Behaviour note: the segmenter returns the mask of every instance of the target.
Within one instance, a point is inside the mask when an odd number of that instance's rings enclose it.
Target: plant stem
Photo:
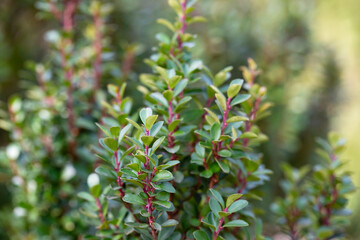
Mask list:
[[[224,219],[222,216],[221,219],[219,221],[217,230],[214,232],[214,235],[213,240],[216,240],[218,236],[223,228],[222,225],[224,221]],[[227,212],[228,208],[226,208],[222,211]]]
[[[221,135],[223,134],[228,124],[226,123],[228,116],[229,113],[231,109],[231,98],[228,98],[227,101],[226,105],[226,109],[224,111],[223,121],[222,122]],[[220,160],[220,156],[218,154],[219,151],[222,150],[222,141],[219,141],[217,144],[213,143],[212,144],[212,151],[215,161],[219,161]],[[213,174],[210,179],[209,188],[213,188],[214,186],[218,181],[218,176],[215,174]],[[209,197],[207,196],[206,202],[208,203],[209,201]]]
[[[332,173],[331,173],[330,177],[330,181],[331,187],[330,185],[331,202],[324,205],[319,204],[319,210],[320,214],[324,213],[324,216],[321,216],[320,221],[323,226],[329,226],[332,213],[332,211],[331,211],[333,206],[336,202],[338,197],[338,191],[336,187],[336,178],[334,174]],[[336,161],[337,158],[335,154],[331,152],[330,156],[331,162],[332,162]],[[323,195],[326,195],[324,196],[325,198],[327,194],[328,196],[328,193],[324,192]]]
[[[154,208],[152,205],[153,196],[150,196],[149,192],[153,193],[155,191],[154,187],[152,187],[151,183],[152,179],[156,172],[156,168],[154,166],[151,174],[146,176],[146,184],[143,189],[144,192],[147,196],[147,203],[145,207],[147,211],[150,215],[148,218],[149,227],[150,227],[153,239],[153,240],[157,240],[156,230],[153,224],[154,220],[154,216],[152,214],[153,210],[154,212]],[[150,170],[150,162],[148,154],[149,154],[149,148],[147,145],[145,148],[145,156],[146,160],[145,167],[148,170]],[[149,130],[146,130],[146,136],[149,136]]]
[[[104,215],[103,215],[101,203],[100,204],[99,198],[96,198],[96,204],[98,209],[99,217],[102,223],[106,222],[105,221]]]
[[[174,118],[173,105],[172,103],[173,99],[171,99],[168,104],[169,104],[168,111],[169,111],[168,126],[173,122]],[[175,130],[169,132],[167,138],[168,142],[168,146],[169,148],[173,148],[175,145],[174,141],[175,139],[173,135]],[[172,154],[170,159],[173,160],[177,159],[176,158],[176,155],[174,154]]]
[[[231,107],[231,98],[229,98],[227,99],[226,108],[224,112],[223,123],[222,121],[221,135],[223,134],[226,127],[227,127],[228,123],[226,123],[229,111],[230,111]]]
[[[117,184],[119,188],[118,190],[120,194],[120,198],[124,205],[129,211],[133,216],[136,222],[139,222],[139,220],[136,216],[134,212],[129,203],[128,203],[122,200],[125,195],[124,188],[124,184],[121,180],[120,176],[117,176]],[[114,169],[116,173],[118,173],[120,165],[120,162],[118,158],[118,150],[114,152],[114,154],[116,166]]]

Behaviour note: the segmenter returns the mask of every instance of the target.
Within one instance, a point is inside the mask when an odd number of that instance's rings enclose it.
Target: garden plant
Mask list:
[[[263,215],[268,214],[259,206],[265,194],[264,185],[271,180],[272,171],[265,166],[259,145],[269,139],[262,131],[260,121],[270,115],[272,104],[267,99],[267,88],[257,81],[261,71],[253,59],[248,58],[246,66],[228,66],[219,71],[213,71],[201,60],[192,56],[196,46],[196,36],[187,30],[194,24],[205,24],[206,19],[196,15],[196,5],[202,1],[168,0],[175,17],[173,22],[162,18],[156,20],[165,30],[155,35],[158,43],[152,55],[144,61],[150,73],[140,73],[135,96],[127,90],[132,83],[126,80],[132,70],[127,61],[119,73],[114,62],[106,24],[107,16],[112,8],[112,2],[75,0],[37,2],[43,17],[56,17],[61,29],[47,32],[46,37],[52,50],[46,64],[31,64],[39,85],[28,87],[25,99],[15,96],[10,99],[7,112],[2,112],[1,126],[10,132],[12,142],[1,153],[1,163],[7,166],[12,175],[12,187],[15,209],[4,214],[13,220],[8,225],[12,239],[78,239],[80,235],[86,239],[188,239],[205,240],[228,239],[271,239],[272,232],[266,226],[282,231],[292,239],[346,239],[345,228],[347,224],[347,194],[354,190],[349,173],[342,170],[343,163],[338,156],[344,148],[345,141],[332,132],[327,140],[318,140],[321,147],[317,152],[321,158],[318,163],[297,169],[285,164],[282,169],[286,178],[280,183],[284,194],[271,206],[277,222],[263,223]],[[240,71],[243,78],[232,78],[234,71]],[[75,32],[76,27],[85,31]]]

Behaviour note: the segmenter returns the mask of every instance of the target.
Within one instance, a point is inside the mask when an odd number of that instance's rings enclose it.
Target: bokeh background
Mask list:
[[[297,166],[316,161],[314,140],[316,136],[325,137],[328,130],[335,130],[349,140],[344,160],[348,162],[347,169],[352,171],[355,185],[360,186],[360,149],[358,137],[360,133],[360,31],[360,0],[200,0],[196,12],[206,17],[207,23],[197,24],[188,30],[198,34],[195,56],[199,57],[216,72],[226,66],[234,65],[233,76],[241,75],[237,67],[245,64],[248,57],[254,58],[264,73],[258,80],[269,89],[269,98],[274,104],[272,115],[261,123],[265,133],[269,135],[269,141],[262,146],[267,167],[274,170],[272,181],[265,186],[266,195],[263,204],[266,210],[276,195],[281,194],[277,184],[282,176],[279,165],[285,161]],[[0,100],[5,103],[12,93],[23,94],[22,82],[36,81],[26,68],[28,61],[42,62],[49,49],[44,40],[44,33],[56,24],[50,20],[41,18],[36,7],[36,0],[0,0]],[[118,0],[113,3],[115,7],[109,18],[111,44],[117,55],[119,69],[129,55],[135,57],[132,72],[127,80],[131,90],[135,89],[138,79],[137,73],[150,71],[141,60],[150,55],[152,46],[156,45],[155,33],[163,27],[155,23],[157,18],[169,18],[173,16],[165,0]],[[360,190],[351,196],[350,205],[354,212],[349,232],[353,239],[360,239],[359,223],[360,219]],[[0,173],[0,208],[8,208],[11,196],[6,195],[6,176]],[[0,145],[6,145],[8,137],[6,132],[0,130]],[[129,91],[127,95],[135,95],[136,91]],[[270,212],[266,217],[271,220]]]

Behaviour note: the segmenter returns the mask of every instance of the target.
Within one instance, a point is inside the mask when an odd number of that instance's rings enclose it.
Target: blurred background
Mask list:
[[[206,17],[208,21],[190,28],[189,31],[198,34],[194,55],[200,58],[215,72],[229,65],[234,66],[233,77],[241,76],[237,66],[245,65],[248,57],[252,57],[264,72],[258,80],[269,89],[269,98],[274,104],[272,115],[261,123],[265,133],[269,136],[269,141],[262,146],[267,167],[274,170],[273,180],[264,187],[266,193],[263,205],[267,209],[276,195],[281,194],[277,184],[282,176],[279,165],[285,161],[297,167],[314,161],[315,136],[326,137],[328,130],[334,130],[347,139],[348,145],[344,159],[347,163],[347,169],[352,171],[355,184],[360,186],[360,150],[358,138],[360,134],[360,45],[360,1],[356,0],[210,0],[200,0],[195,13]],[[21,86],[24,81],[35,81],[34,77],[26,67],[28,61],[42,62],[48,51],[43,34],[57,23],[41,18],[36,5],[36,0],[0,0],[0,100],[5,103],[13,93],[23,94],[24,90]],[[155,33],[164,28],[156,23],[157,18],[169,18],[174,17],[165,0],[145,1],[141,0],[118,0],[113,3],[115,7],[109,18],[111,45],[114,50],[119,68],[125,60],[134,57],[132,71],[127,79],[129,87],[127,95],[136,95],[135,89],[138,82],[138,73],[150,71],[142,60],[150,55],[152,47],[156,45]],[[350,207],[354,211],[349,232],[354,239],[359,239],[360,231],[357,224],[360,220],[360,190],[351,196]],[[6,182],[0,171],[0,208],[5,208],[11,200],[11,196],[3,197],[6,192]],[[9,140],[6,132],[0,130],[0,145],[4,146]]]

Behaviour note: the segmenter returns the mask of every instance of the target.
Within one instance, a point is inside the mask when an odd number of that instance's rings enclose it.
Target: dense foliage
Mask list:
[[[6,213],[6,217],[17,219],[8,223],[12,238],[47,239],[48,236],[71,239],[76,236],[84,235],[90,239],[265,239],[261,217],[263,211],[257,205],[265,194],[261,186],[270,179],[272,172],[263,165],[263,155],[257,146],[267,140],[257,122],[270,115],[271,102],[266,101],[267,89],[259,84],[257,77],[261,72],[253,60],[248,58],[248,65],[240,67],[241,78],[232,78],[232,67],[227,67],[218,72],[212,70],[200,60],[193,57],[196,36],[187,32],[188,27],[206,20],[194,14],[196,1],[170,0],[169,4],[176,14],[176,21],[157,20],[168,29],[156,35],[158,45],[150,58],[145,60],[153,72],[139,75],[140,83],[137,87],[137,94],[128,94],[126,83],[107,85],[108,95],[101,90],[105,77],[112,82],[125,80],[131,72],[131,59],[119,70],[113,62],[113,54],[110,49],[105,22],[113,5],[100,1],[38,1],[43,17],[56,17],[62,30],[51,30],[45,35],[53,51],[47,62],[30,66],[36,74],[38,85],[26,88],[28,93],[25,99],[14,97],[10,99],[8,109],[0,125],[11,133],[12,142],[1,154],[2,161],[13,174],[14,211]],[[310,239],[326,239],[344,236],[344,218],[334,216],[345,215],[346,195],[354,189],[348,174],[339,174],[338,169],[342,164],[336,155],[343,148],[343,141],[334,135],[330,135],[328,143],[321,141],[324,150],[319,151],[325,162],[311,168],[305,167],[300,170],[283,167],[286,178],[282,185],[286,197],[278,201],[273,208],[286,232],[295,240],[305,236]],[[73,20],[76,12],[81,16],[77,21]],[[85,30],[80,33],[73,31],[77,27]],[[134,102],[142,106],[137,110]],[[313,176],[308,178],[308,168]]]
[[[12,141],[7,147],[2,162],[7,165],[12,172],[12,187],[15,207],[13,214],[20,220],[12,222],[7,222],[7,228],[13,239],[28,238],[40,239],[44,236],[69,237],[82,234],[87,228],[81,219],[81,215],[78,211],[79,203],[76,193],[84,188],[88,173],[92,171],[96,157],[90,150],[90,146],[97,138],[97,130],[93,122],[99,120],[102,112],[96,98],[101,98],[100,83],[104,67],[111,67],[107,62],[106,55],[107,38],[102,37],[105,30],[103,23],[110,7],[95,1],[87,2],[71,1],[59,2],[39,1],[37,6],[42,10],[43,17],[54,17],[58,22],[58,29],[51,30],[46,33],[45,37],[52,51],[44,65],[32,63],[28,67],[36,73],[37,85],[26,85],[26,98],[22,99],[18,96],[11,97],[8,106],[8,112],[1,123],[2,127],[9,131]],[[79,9],[86,21],[78,22],[84,29],[81,36],[76,36],[74,16]]]
[[[355,188],[351,180],[349,173],[341,170],[344,164],[340,161],[339,156],[344,149],[345,141],[334,133],[330,133],[327,141],[322,139],[318,139],[318,143],[322,146],[317,151],[321,158],[320,162],[312,167],[305,166],[300,169],[292,169],[289,165],[284,165],[283,168],[286,179],[282,181],[281,185],[286,195],[285,199],[280,199],[272,207],[275,213],[280,217],[279,222],[290,235],[292,239],[297,239],[305,237],[307,239],[328,239],[334,237],[338,239],[347,239],[344,235],[344,228],[349,222],[342,217],[350,214],[350,211],[345,208],[347,201],[346,194],[355,190]]]

